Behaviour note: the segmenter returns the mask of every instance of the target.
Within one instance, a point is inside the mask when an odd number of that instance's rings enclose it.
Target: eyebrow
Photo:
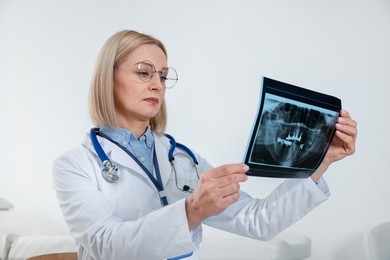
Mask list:
[[[155,70],[160,72],[165,69],[168,69],[169,67],[170,66],[165,66],[160,69],[162,70],[156,70],[156,66],[155,65],[152,61],[148,60],[144,60],[137,62],[133,65],[137,66],[141,63],[144,62],[149,65],[153,66]],[[149,62],[146,62],[147,61]]]

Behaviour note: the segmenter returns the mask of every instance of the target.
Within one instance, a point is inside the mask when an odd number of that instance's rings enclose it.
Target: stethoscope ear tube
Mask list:
[[[173,153],[176,148],[177,147],[185,151],[192,159],[195,164],[198,165],[198,161],[196,157],[190,149],[186,146],[180,143],[177,143],[174,138],[170,135],[168,134],[164,134],[169,140],[171,144],[171,147],[168,154],[169,161],[172,162],[174,159]]]
[[[174,138],[170,135],[165,133],[164,135],[169,139],[171,146],[171,147],[168,153],[168,158],[171,163],[174,159],[174,158],[173,154],[176,147],[176,142]]]
[[[178,174],[175,167],[174,163],[174,159],[175,159],[173,155],[174,151],[177,147],[185,151],[192,159],[194,163],[194,166],[198,179],[200,178],[197,167],[198,163],[198,161],[196,157],[190,149],[184,145],[180,143],[177,143],[174,138],[171,135],[167,134],[163,134],[169,139],[171,146],[171,147],[168,153],[168,157],[172,167],[173,167],[175,178],[176,186],[180,191],[191,193],[195,190],[188,185],[184,185],[181,187],[178,183]]]

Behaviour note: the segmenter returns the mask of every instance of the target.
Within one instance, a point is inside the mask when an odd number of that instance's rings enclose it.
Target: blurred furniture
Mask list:
[[[281,234],[275,238],[269,241],[261,241],[239,236],[224,232],[222,236],[211,237],[207,235],[203,238],[203,242],[200,251],[200,260],[235,260],[239,259],[252,260],[301,260],[310,257],[311,253],[311,240],[307,236],[296,234]]]
[[[70,235],[68,229],[65,224],[58,223],[47,218],[33,213],[32,211],[20,210],[13,208],[5,210],[0,210],[0,260],[24,260],[30,257],[39,255],[77,251],[75,239]]]
[[[77,253],[73,252],[71,253],[63,253],[49,254],[37,256],[31,257],[26,260],[77,260]]]
[[[374,227],[365,234],[364,239],[364,248],[367,260],[390,260],[390,222],[385,222]]]

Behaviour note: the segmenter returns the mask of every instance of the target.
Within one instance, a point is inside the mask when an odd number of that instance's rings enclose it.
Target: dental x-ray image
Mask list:
[[[253,176],[288,178],[304,178],[310,176],[318,167],[322,161],[333,139],[335,128],[335,124],[341,108],[341,100],[335,97],[263,77],[263,88],[259,110],[256,119],[251,135],[244,159],[245,163],[249,165],[250,169],[247,174]]]

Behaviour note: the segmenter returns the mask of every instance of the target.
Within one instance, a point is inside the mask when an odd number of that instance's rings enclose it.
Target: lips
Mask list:
[[[150,98],[146,98],[143,100],[152,104],[158,104],[159,103],[159,99],[154,97],[148,97]]]

